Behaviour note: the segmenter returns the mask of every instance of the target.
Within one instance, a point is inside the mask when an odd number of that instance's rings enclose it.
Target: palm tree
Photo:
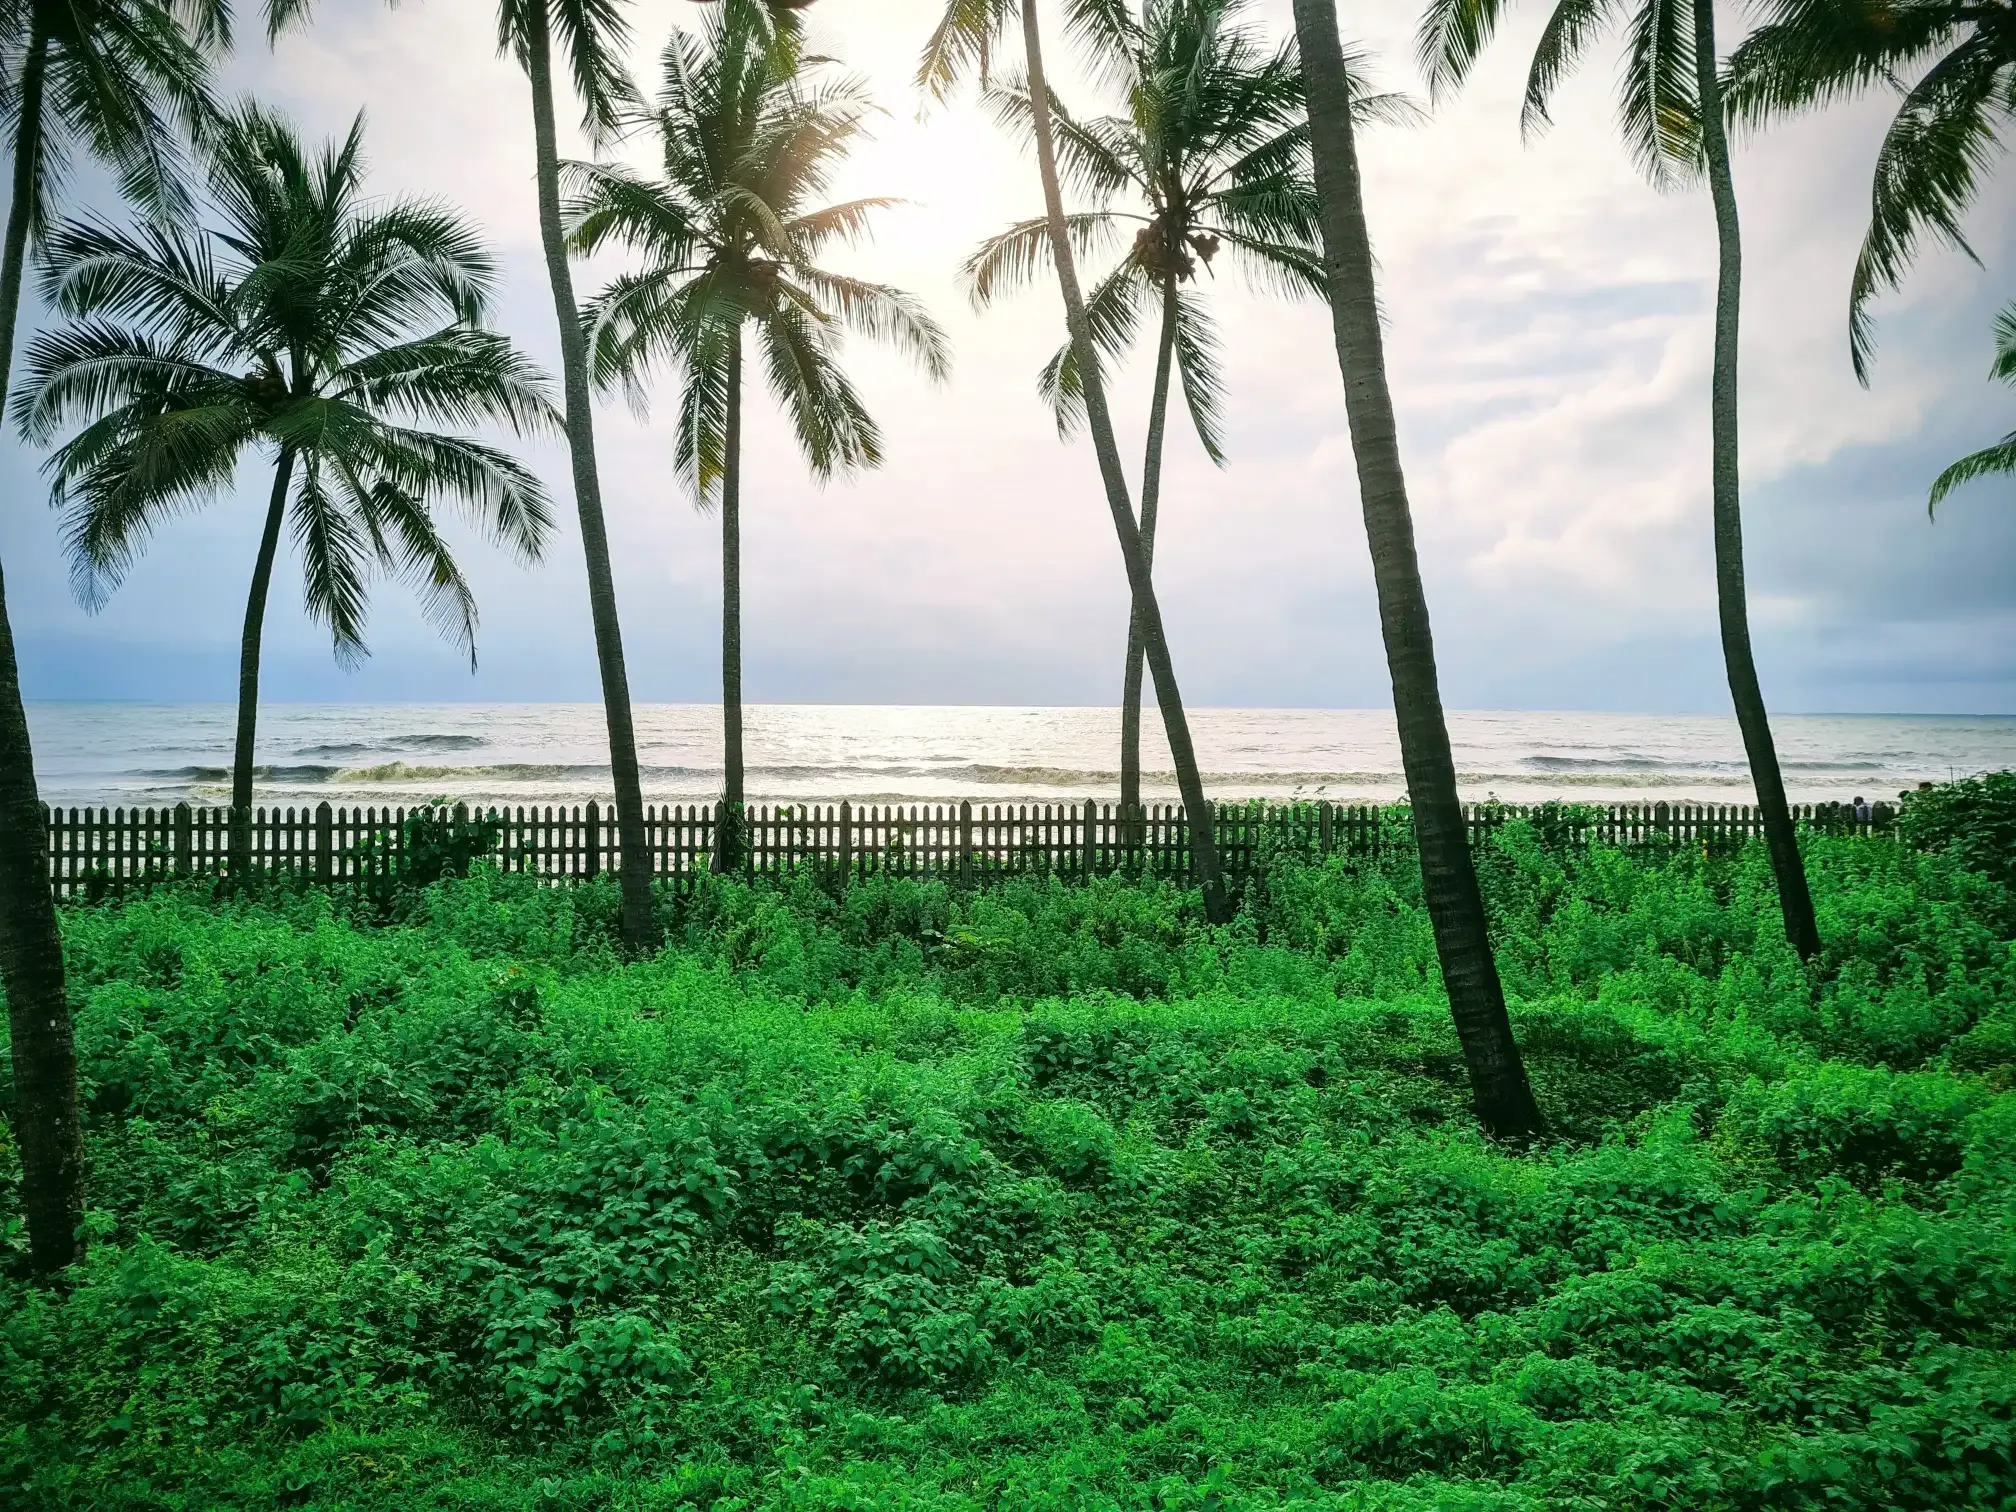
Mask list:
[[[1644,0],[1628,14],[1626,63],[1620,82],[1620,126],[1638,164],[1657,187],[1673,187],[1706,171],[1718,231],[1719,265],[1711,394],[1712,508],[1719,623],[1727,678],[1759,804],[1788,942],[1808,962],[1820,951],[1815,912],[1756,668],[1748,620],[1740,497],[1737,387],[1741,246],[1715,40],[1713,5],[1705,0]],[[1433,0],[1420,26],[1419,53],[1434,92],[1445,93],[1457,87],[1494,31],[1504,0]],[[1561,0],[1546,26],[1529,70],[1522,125],[1528,133],[1546,127],[1551,93],[1597,35],[1610,12],[1597,12],[1581,0]]]
[[[2016,9],[2006,0],[1766,0],[1768,19],[1730,57],[1726,101],[1731,115],[1756,125],[1774,116],[1851,97],[1868,87],[1899,87],[1903,99],[1878,151],[1872,186],[1872,218],[1852,276],[1849,313],[1851,361],[1865,385],[1874,344],[1869,301],[1899,284],[1926,233],[1973,255],[1959,224],[1995,151],[1998,123],[2016,122]],[[1904,89],[1898,75],[1933,59],[1916,83]]]
[[[1075,186],[1100,206],[1069,218],[1082,247],[1111,246],[1133,232],[1118,263],[1094,285],[1086,310],[1100,353],[1116,362],[1131,346],[1145,312],[1158,313],[1157,350],[1140,494],[1141,547],[1152,574],[1171,374],[1180,375],[1190,421],[1208,458],[1222,467],[1220,344],[1215,324],[1195,287],[1199,266],[1209,271],[1221,249],[1255,286],[1293,296],[1327,294],[1318,241],[1317,208],[1307,160],[1308,134],[1300,68],[1291,47],[1267,51],[1253,32],[1235,25],[1244,0],[1149,0],[1139,30],[1128,34],[1125,112],[1078,123],[1053,101],[1059,161]],[[1048,267],[1047,221],[1023,220],[985,243],[965,266],[966,281],[979,308]],[[1144,659],[1140,620],[1130,615],[1122,704],[1121,802],[1130,813],[1140,802],[1140,710]],[[1040,383],[1067,435],[1084,421],[1079,373],[1067,344],[1044,368]],[[1413,108],[1399,95],[1360,95],[1353,102],[1359,121],[1407,119]],[[1003,120],[1026,129],[1031,109],[1026,89],[1006,89],[993,96]]]
[[[1230,917],[1212,823],[1141,537],[1124,476],[1098,362],[1097,344],[1078,280],[1069,221],[1063,210],[1050,96],[1044,69],[1036,0],[1019,0],[1030,117],[1046,208],[1044,226],[1063,303],[1087,421],[1127,575],[1133,611],[1140,621],[1144,655],[1154,685],[1190,829],[1193,860],[1201,885],[1207,917],[1218,923]],[[1002,30],[1016,13],[1018,0],[951,0],[919,64],[919,82],[940,98],[967,72],[983,68]],[[1123,55],[1133,23],[1120,0],[1070,0],[1071,26],[1109,61]]]
[[[431,621],[473,656],[474,596],[432,518],[435,500],[451,499],[525,560],[538,557],[551,524],[542,485],[510,456],[473,439],[414,428],[410,422],[501,422],[520,432],[557,426],[541,376],[498,335],[478,329],[496,273],[472,229],[446,210],[418,202],[364,203],[361,124],[312,159],[283,121],[248,105],[213,128],[206,176],[216,224],[208,232],[160,220],[132,232],[95,220],[60,226],[46,240],[48,302],[74,322],[31,341],[16,416],[24,438],[42,444],[79,425],[48,463],[78,592],[88,607],[104,603],[159,522],[228,488],[247,449],[270,448],[276,463],[243,623],[232,800],[231,871],[248,871],[260,652],[267,598],[283,525],[292,523],[309,615],[329,627],[339,660],[358,659],[373,569],[404,577],[417,589]]]
[[[619,59],[629,31],[618,0],[499,0],[498,49],[510,51],[528,75],[533,105],[536,189],[541,238],[559,334],[567,441],[588,579],[590,604],[608,731],[620,853],[621,929],[626,946],[641,953],[656,939],[650,891],[651,871],[633,717],[594,442],[592,400],[585,330],[573,291],[561,210],[552,51],[557,40],[583,106],[583,125],[592,146],[609,141],[634,93]]]
[[[175,126],[198,124],[210,109],[207,59],[198,45],[222,40],[221,13],[198,0],[184,7],[154,0],[0,0],[0,118],[12,142],[12,176],[4,243],[0,241],[0,397],[9,383],[28,242],[49,224],[54,191],[65,163],[79,150],[112,167],[128,195],[145,205],[168,210],[181,200]],[[8,999],[23,1190],[32,1264],[40,1273],[60,1270],[82,1252],[83,1167],[72,1028],[58,925],[49,879],[45,812],[40,801],[4,592],[0,578],[0,982]]]
[[[862,199],[815,208],[871,109],[857,82],[801,87],[795,46],[780,45],[753,0],[728,0],[700,40],[675,32],[664,52],[661,89],[648,121],[660,147],[664,178],[649,182],[618,166],[572,165],[583,191],[569,208],[574,248],[589,253],[615,241],[645,254],[646,268],[617,280],[586,309],[596,382],[625,385],[640,401],[649,370],[666,365],[683,379],[674,466],[702,508],[721,506],[723,587],[724,823],[714,862],[724,868],[739,864],[739,819],[745,798],[741,682],[740,528],[744,330],[753,334],[764,355],[769,380],[816,478],[880,462],[880,431],[836,360],[842,327],[894,342],[937,380],[948,370],[948,348],[942,331],[908,294],[821,268],[815,260],[826,247],[859,239],[887,199]]]
[[[1945,469],[1934,482],[1928,501],[1928,512],[1934,510],[1950,491],[1964,483],[1983,476],[2016,473],[2016,430],[1999,442],[1963,457]],[[1997,316],[1995,324],[1995,359],[1990,375],[2016,386],[2016,301],[2012,303]]]
[[[1440,693],[1429,612],[1420,573],[1383,352],[1383,336],[1353,128],[1352,89],[1331,0],[1294,0],[1294,18],[1305,72],[1314,174],[1319,200],[1333,324],[1413,821],[1420,853],[1424,890],[1451,1009],[1467,1064],[1480,1123],[1494,1136],[1521,1138],[1539,1132],[1542,1122],[1509,1021],[1463,815]]]

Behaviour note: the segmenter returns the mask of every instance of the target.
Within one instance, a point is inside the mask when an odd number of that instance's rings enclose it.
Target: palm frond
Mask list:
[[[1321,250],[1313,245],[1246,236],[1226,226],[1218,231],[1250,285],[1254,290],[1286,298],[1329,298],[1329,281]]]
[[[1354,93],[1351,100],[1353,125],[1365,127],[1382,125],[1396,127],[1417,127],[1427,124],[1428,113],[1417,99],[1403,91],[1382,91],[1374,93]]]
[[[878,465],[882,458],[880,431],[849,379],[835,361],[821,324],[793,305],[784,305],[757,325],[770,387],[784,409],[815,479],[826,481],[841,473]]]
[[[77,9],[52,6],[47,75],[47,104],[64,129],[117,175],[123,196],[155,216],[173,219],[185,217],[191,204],[187,166],[179,141],[186,136],[199,137],[218,110],[209,88],[209,61],[193,43],[172,7],[147,0]]]
[[[1148,188],[1146,169],[1131,149],[1128,124],[1112,117],[1079,122],[1052,91],[1050,97],[1053,145],[1061,181],[1071,190],[1102,202],[1131,187]],[[1017,80],[1008,85],[989,90],[985,98],[997,123],[1033,144],[1033,105],[1024,82]]]
[[[613,244],[641,251],[658,263],[683,264],[693,257],[704,242],[693,209],[666,185],[645,180],[622,164],[568,162],[562,165],[562,184],[573,192],[563,208],[571,250],[586,256]]]
[[[875,211],[907,205],[908,201],[895,197],[870,197],[848,201],[796,216],[784,223],[783,230],[788,243],[802,256],[809,257],[836,240],[844,244],[854,244],[869,238],[871,218]]]
[[[916,77],[917,84],[930,98],[943,101],[966,78],[977,75],[984,79],[1001,35],[1017,14],[1017,0],[950,0],[922,51]]]
[[[1093,287],[1086,307],[1096,360],[1120,361],[1136,338],[1143,312],[1159,291],[1138,262],[1127,258]],[[1060,437],[1070,439],[1085,421],[1084,386],[1074,343],[1067,342],[1045,365],[1038,377],[1038,391],[1054,413]]]
[[[356,433],[343,452],[344,461],[361,475],[391,483],[421,502],[439,499],[458,509],[466,520],[528,565],[541,559],[554,525],[550,496],[538,478],[508,453],[470,438],[395,425],[379,417],[355,414]]]
[[[1246,181],[1203,200],[1198,220],[1248,240],[1294,244],[1314,249],[1319,241],[1320,206],[1310,177],[1284,174],[1269,180]]]
[[[1995,360],[1991,368],[1991,376],[2016,385],[2016,301],[1997,315],[1994,325],[1995,337]]]
[[[1222,344],[1207,310],[1198,295],[1179,286],[1170,291],[1177,302],[1173,348],[1188,412],[1201,445],[1215,465],[1224,466],[1223,429],[1224,382],[1221,364]]]
[[[363,521],[328,487],[323,460],[311,454],[303,458],[291,501],[292,535],[302,564],[304,605],[311,620],[323,624],[331,633],[333,650],[339,663],[353,668],[369,654],[362,634],[368,610],[368,570],[374,547]]]
[[[371,351],[332,375],[330,394],[372,413],[394,412],[437,423],[467,426],[502,423],[518,434],[560,434],[564,428],[550,377],[499,334],[453,325],[418,338]]]
[[[742,340],[741,320],[707,319],[702,314],[681,341],[682,389],[674,451],[675,469],[701,509],[710,509],[717,501],[726,466],[727,418],[736,363],[732,361]]]
[[[1441,99],[1457,91],[1496,29],[1503,7],[1503,0],[1430,0],[1417,27],[1416,58],[1430,89],[1431,99]]]
[[[51,503],[61,512],[61,532],[74,592],[87,609],[97,610],[117,587],[158,523],[200,507],[229,482],[251,433],[242,410],[232,404],[174,408],[134,405],[112,411],[85,428],[52,455],[44,469],[52,480]]]
[[[1928,515],[1936,517],[1937,506],[1955,489],[1966,483],[1982,477],[2016,473],[2016,432],[2012,432],[1997,443],[1960,459],[1943,470],[1934,481],[1928,499]]]
[[[1545,25],[1530,65],[1521,116],[1521,132],[1530,136],[1544,130],[1551,122],[1548,107],[1554,89],[1573,67],[1610,17],[1615,0],[1560,0]]]
[[[1912,66],[1945,41],[1962,22],[1958,8],[1941,0],[1768,0],[1769,20],[1743,40],[1728,60],[1724,85],[1725,105],[1732,119],[1755,128],[1775,117],[1848,99],[1872,86],[1897,86],[1899,72]]]
[[[621,387],[641,414],[647,400],[643,381],[656,368],[686,369],[705,343],[717,339],[710,331],[723,324],[740,324],[748,309],[730,277],[716,267],[692,274],[682,269],[659,269],[619,277],[585,307],[584,316],[590,343],[591,373],[598,387]]]
[[[88,321],[36,333],[24,353],[23,378],[12,400],[21,437],[30,444],[48,444],[65,425],[132,406],[168,408],[244,404],[243,385],[239,375],[211,366],[175,347],[108,323]]]
[[[346,224],[332,252],[332,294],[325,322],[333,341],[378,340],[393,332],[442,317],[473,324],[486,319],[498,280],[497,264],[473,226],[440,204],[420,201],[397,201],[372,207]]]
[[[575,92],[583,107],[582,126],[591,145],[599,147],[609,143],[620,129],[627,111],[636,104],[636,92],[622,63],[630,29],[621,0],[544,0],[558,42],[566,54]]]
[[[1620,87],[1620,128],[1639,168],[1656,187],[1670,188],[1694,176],[1700,167],[1702,144],[1698,80],[1695,67],[1695,39],[1691,6],[1713,0],[1642,0],[1627,28],[1626,62]]]
[[[950,372],[950,343],[946,335],[916,296],[891,286],[868,282],[814,268],[803,268],[796,274],[823,309],[845,326],[877,340],[887,342],[913,360],[933,382],[943,381]]]
[[[474,593],[423,499],[384,478],[368,480],[358,473],[346,473],[345,479],[353,513],[367,528],[377,555],[392,574],[412,587],[419,601],[423,619],[454,646],[468,653],[472,673],[477,667],[475,637],[479,615]]]
[[[2016,92],[2016,68],[1999,40],[1985,31],[1972,35],[1938,61],[1907,94],[1879,149],[1873,182],[1871,222],[1854,269],[1850,297],[1851,356],[1857,377],[1866,384],[1873,350],[1873,324],[1867,305],[1880,293],[1897,287],[1926,233],[1975,258],[1959,222],[1978,191],[1979,178],[2000,150],[1995,117],[2016,114],[2016,101],[2002,96]]]
[[[1139,46],[1142,28],[1125,0],[1065,0],[1065,28],[1067,38],[1073,42],[1096,83],[1109,83],[1125,76],[1130,54]]]
[[[975,308],[983,308],[998,294],[1023,287],[1052,266],[1047,218],[1034,218],[1017,223],[983,243],[962,266],[960,277]],[[1107,214],[1080,214],[1066,217],[1066,230],[1075,256],[1084,259],[1095,255],[1118,239],[1114,216]]]
[[[63,223],[51,229],[43,243],[42,296],[54,309],[70,317],[138,321],[166,343],[194,348],[221,357],[245,357],[229,286],[217,266],[208,241],[160,223],[133,232],[91,217]]]

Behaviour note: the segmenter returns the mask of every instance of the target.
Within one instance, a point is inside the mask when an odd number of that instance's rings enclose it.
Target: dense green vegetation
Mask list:
[[[673,943],[651,962],[622,961],[614,886],[549,891],[483,872],[393,900],[301,892],[230,902],[174,889],[66,914],[90,1150],[91,1251],[58,1285],[29,1284],[13,1193],[0,1302],[0,1502],[31,1507],[1902,1507],[2016,1506],[2016,904],[1998,879],[1885,839],[1807,838],[1828,957],[1810,979],[1782,939],[1762,847],[1731,856],[1566,850],[1521,821],[1480,856],[1519,1032],[1553,1135],[1525,1154],[1478,1137],[1411,858],[1271,866],[1228,927],[1208,927],[1195,893],[1115,879],[1082,888],[1031,880],[971,894],[895,880],[829,893],[716,879],[689,901],[661,900]]]

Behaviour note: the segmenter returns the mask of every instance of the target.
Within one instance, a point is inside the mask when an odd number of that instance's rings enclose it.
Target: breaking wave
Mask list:
[[[369,742],[349,742],[300,747],[294,754],[307,757],[355,757],[379,751],[408,751],[415,752],[473,750],[489,744],[487,737],[469,734],[423,733],[398,736]]]

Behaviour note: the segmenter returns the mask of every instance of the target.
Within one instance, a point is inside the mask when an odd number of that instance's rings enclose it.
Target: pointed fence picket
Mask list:
[[[1151,805],[1132,811],[1088,799],[1082,803],[751,805],[744,811],[745,869],[775,877],[807,868],[824,880],[928,875],[970,886],[1003,877],[1044,874],[1073,879],[1118,872],[1164,878],[1184,878],[1192,868],[1190,827],[1181,805]],[[50,808],[47,814],[50,877],[60,896],[230,871],[230,810],[181,804],[171,808]],[[256,808],[249,817],[251,869],[327,885],[392,875],[402,865],[414,812],[401,808],[336,808],[325,802],[314,807]],[[1552,843],[1729,848],[1763,833],[1757,807],[1658,802],[1639,806],[1465,805],[1471,845],[1482,846],[1503,823],[1524,818]],[[1214,804],[1211,827],[1226,873],[1237,877],[1279,853],[1368,857],[1411,841],[1405,810],[1382,806],[1253,802]],[[613,804],[452,809],[453,817],[494,826],[493,858],[500,869],[557,883],[589,879],[620,864],[620,841]],[[724,810],[719,803],[648,806],[643,828],[655,878],[686,887],[710,868]],[[1799,822],[1835,833],[1887,832],[1895,812],[1882,804],[1864,821],[1837,804],[1796,806]]]

